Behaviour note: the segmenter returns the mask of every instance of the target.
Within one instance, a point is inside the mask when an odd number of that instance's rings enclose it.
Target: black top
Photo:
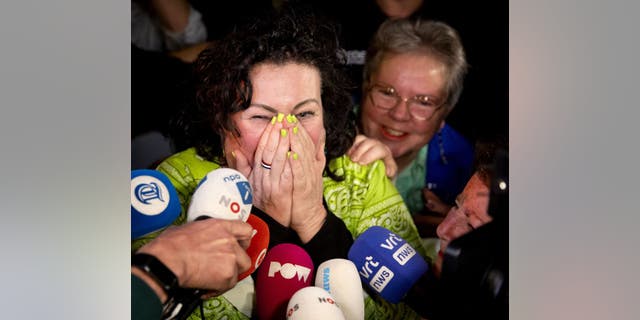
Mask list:
[[[281,243],[289,243],[297,245],[304,249],[310,256],[316,268],[324,261],[336,258],[340,258],[347,259],[347,255],[350,248],[353,243],[353,237],[342,220],[335,216],[332,212],[328,210],[326,204],[324,206],[327,211],[327,216],[323,225],[316,235],[307,243],[303,244],[295,231],[282,225],[265,213],[254,206],[251,213],[263,220],[268,225],[270,234],[269,249]],[[252,276],[257,274],[253,272]]]

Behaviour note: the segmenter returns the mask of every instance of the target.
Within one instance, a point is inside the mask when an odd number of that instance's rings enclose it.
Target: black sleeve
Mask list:
[[[162,305],[157,295],[143,280],[132,274],[131,277],[131,319],[138,320],[147,320],[145,319],[155,320],[160,319],[162,312]]]
[[[343,221],[338,218],[331,212],[327,209],[327,214],[325,222],[321,228],[313,238],[307,243],[302,246],[310,255],[316,268],[324,261],[336,258],[340,258],[347,259],[347,255],[350,248],[353,243],[353,238]]]
[[[291,243],[296,245],[301,246],[300,240],[295,231],[282,225],[267,214],[261,210],[253,206],[250,213],[261,219],[268,225],[269,231],[269,241],[268,250],[277,245],[283,243]]]

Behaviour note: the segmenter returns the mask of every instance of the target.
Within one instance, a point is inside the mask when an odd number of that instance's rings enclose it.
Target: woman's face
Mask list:
[[[240,150],[253,166],[254,154],[261,136],[271,119],[279,113],[286,115],[290,114],[295,115],[310,136],[316,146],[323,131],[323,111],[321,97],[321,81],[319,71],[314,67],[308,65],[293,63],[279,64],[267,63],[257,64],[250,72],[249,77],[253,87],[252,103],[247,109],[230,115],[240,133],[240,138],[229,132],[225,132],[225,139],[237,139],[236,143],[240,146]]]
[[[483,182],[478,173],[474,173],[466,185],[463,191],[456,199],[456,206],[452,207],[445,218],[439,225],[437,229],[437,234],[440,239],[440,250],[438,260],[438,270],[441,266],[442,258],[448,244],[455,239],[491,221],[492,219],[488,212],[489,199],[490,191],[487,185]]]
[[[445,107],[438,108],[425,120],[415,119],[409,112],[408,104],[402,101],[392,108],[387,110],[376,107],[373,102],[371,91],[366,89],[363,97],[361,120],[364,133],[368,137],[378,139],[389,147],[395,159],[400,165],[414,159],[420,149],[428,143],[441,126],[446,115]],[[446,97],[445,93],[446,69],[441,62],[425,54],[409,54],[388,54],[384,56],[377,72],[371,76],[369,86],[377,85],[387,88],[393,88],[400,97],[410,99],[417,96],[425,96],[436,101],[440,106]]]

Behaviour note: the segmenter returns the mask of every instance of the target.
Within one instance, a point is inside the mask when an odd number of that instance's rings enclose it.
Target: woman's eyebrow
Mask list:
[[[268,105],[264,104],[257,103],[253,103],[249,106],[253,106],[265,109],[266,110],[273,113],[278,113],[278,110]],[[293,108],[293,110],[295,110],[311,102],[316,102],[319,106],[320,104],[317,100],[313,98],[309,98],[302,101],[296,104]]]
[[[270,112],[274,113],[278,113],[278,111],[272,107],[264,104],[253,103],[249,106],[252,107],[257,107],[262,108]]]
[[[309,98],[311,99],[306,99],[300,102],[294,106],[293,110],[297,110],[296,109],[301,107],[308,103],[313,102],[314,102],[319,105],[321,104],[315,99],[313,98]]]

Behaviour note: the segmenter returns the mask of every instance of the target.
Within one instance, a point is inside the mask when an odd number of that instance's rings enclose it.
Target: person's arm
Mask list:
[[[161,304],[165,303],[168,297],[167,294],[159,284],[147,273],[136,266],[131,266],[131,272],[132,276],[141,281],[154,293]],[[136,292],[131,292],[134,293]]]
[[[207,31],[202,19],[202,14],[192,7],[187,0],[151,0],[149,2],[153,15],[159,23],[160,27],[164,36],[164,45],[167,50],[172,51],[207,41]]]
[[[159,287],[152,279],[140,274],[134,274],[134,270],[132,267],[131,284],[131,319],[136,320],[157,320],[161,318],[163,301],[159,297],[160,294],[164,294],[162,290],[158,291],[154,290],[151,286]]]
[[[203,42],[193,45],[189,46],[176,50],[168,52],[169,55],[178,59],[179,59],[185,63],[193,63],[197,58],[200,53],[214,42]]]
[[[147,303],[154,305],[158,302],[148,297],[138,295],[138,290],[147,290],[138,284],[140,280],[155,293],[160,303],[164,304],[176,288],[196,288],[209,290],[207,296],[216,296],[235,286],[238,274],[250,268],[251,262],[245,251],[249,244],[253,229],[249,224],[241,221],[236,221],[213,219],[189,222],[183,226],[170,227],[153,240],[139,249],[132,258],[132,266],[131,273],[136,279],[132,278],[132,310],[132,314],[150,314],[141,310],[147,309]]]
[[[176,33],[184,31],[188,23],[191,7],[187,0],[151,0],[150,5],[153,10],[155,15],[159,20],[163,28],[171,32],[176,32]]]

